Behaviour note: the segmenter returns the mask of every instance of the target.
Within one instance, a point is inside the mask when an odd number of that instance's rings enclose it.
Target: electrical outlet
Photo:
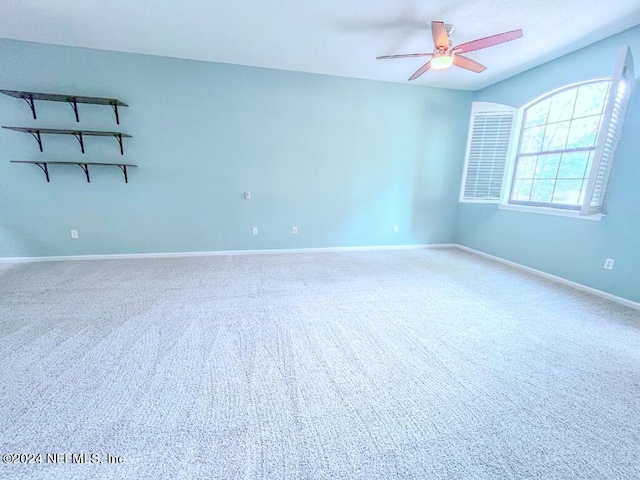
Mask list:
[[[606,258],[605,261],[603,269],[612,270],[614,265],[614,259],[608,258]]]
[[[292,226],[291,232],[293,235],[297,235],[298,231],[297,226]]]
[[[72,239],[76,239],[80,238],[78,236],[78,231],[76,230],[72,230],[70,231],[71,233],[71,237]]]
[[[253,227],[252,230],[252,234],[255,235],[253,236],[258,235],[258,227]]]
[[[399,226],[395,225],[393,227],[393,233],[398,233],[398,227]]]

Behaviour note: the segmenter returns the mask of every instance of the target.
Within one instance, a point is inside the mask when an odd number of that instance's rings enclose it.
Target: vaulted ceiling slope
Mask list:
[[[405,83],[411,74],[425,62],[422,58],[376,61],[375,56],[432,51],[430,21],[438,20],[455,26],[451,41],[458,44],[494,34],[521,28],[524,38],[468,54],[470,58],[485,65],[487,70],[479,74],[457,68],[428,72],[413,83],[420,85],[469,90],[477,90],[636,25],[640,24],[640,3],[636,0],[432,0],[428,1],[356,0],[324,0],[319,2],[282,0],[192,0],[185,2],[162,0],[1,0],[0,37],[29,41],[208,61],[375,80]]]

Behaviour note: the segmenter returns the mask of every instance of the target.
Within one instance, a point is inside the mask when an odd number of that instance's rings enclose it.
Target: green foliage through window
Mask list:
[[[606,99],[611,81],[599,80],[567,88],[547,96],[526,108],[523,119],[523,126],[517,156],[509,203],[579,210],[584,200]]]

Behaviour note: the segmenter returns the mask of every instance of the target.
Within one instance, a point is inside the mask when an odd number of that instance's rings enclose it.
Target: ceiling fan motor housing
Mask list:
[[[453,33],[455,29],[454,25],[450,24],[445,24],[445,28],[448,36],[450,37]]]

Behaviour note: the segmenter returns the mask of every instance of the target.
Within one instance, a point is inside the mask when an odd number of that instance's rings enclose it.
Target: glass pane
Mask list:
[[[544,126],[538,127],[525,128],[523,132],[522,142],[520,149],[520,153],[535,153],[541,150],[542,146],[542,141],[544,136],[545,128]]]
[[[563,154],[558,174],[558,178],[569,179],[582,179],[585,175],[587,163],[590,151],[583,152],[567,153]]]
[[[600,120],[600,115],[577,119],[572,121],[569,132],[567,142],[567,148],[591,147],[595,146],[597,133]]]
[[[555,180],[549,180],[545,179],[543,180],[534,180],[531,192],[530,201],[535,202],[550,203],[552,199],[553,192],[554,190]]]
[[[551,101],[550,99],[547,99],[531,106],[526,110],[526,116],[524,128],[543,125],[547,122],[547,118]]]
[[[603,107],[606,97],[609,85],[609,81],[586,85],[579,88],[574,114],[574,118],[593,115],[598,115],[602,113]]]
[[[561,156],[560,154],[556,154],[552,155],[539,155],[535,175],[536,178],[548,178],[552,179],[556,178]]]
[[[529,201],[529,198],[532,186],[532,180],[516,180],[513,185],[512,190],[511,200],[520,201]]]
[[[561,150],[565,148],[571,121],[569,121],[547,125],[542,148],[543,151]]]
[[[519,157],[516,169],[515,177],[519,179],[526,178],[533,178],[535,172],[536,166],[537,156],[522,156],[524,157]]]
[[[572,118],[574,106],[578,89],[573,87],[572,89],[562,92],[551,97],[551,102],[548,120],[549,123],[562,121],[571,119]]]
[[[556,180],[555,190],[553,196],[553,203],[557,203],[567,205],[578,205],[582,183],[582,179],[577,180]]]

